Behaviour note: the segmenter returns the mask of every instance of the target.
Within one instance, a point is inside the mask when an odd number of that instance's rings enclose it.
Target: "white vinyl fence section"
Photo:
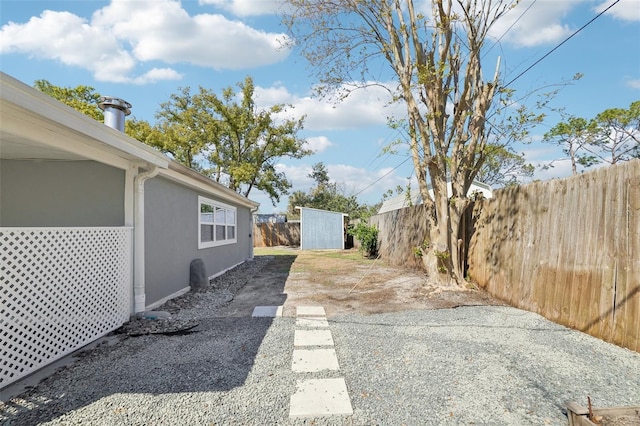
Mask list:
[[[99,338],[122,325],[129,318],[130,300],[132,228],[122,227],[58,228],[5,228],[0,229],[0,389]]]

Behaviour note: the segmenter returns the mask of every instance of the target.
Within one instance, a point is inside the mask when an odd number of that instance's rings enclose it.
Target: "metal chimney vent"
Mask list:
[[[104,112],[104,124],[114,129],[124,132],[125,124],[125,117],[131,113],[130,109],[133,105],[119,98],[113,97],[100,97],[98,100],[98,105]]]

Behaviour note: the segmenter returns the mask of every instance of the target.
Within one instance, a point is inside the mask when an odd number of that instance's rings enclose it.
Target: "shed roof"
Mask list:
[[[411,195],[410,200],[407,196],[407,194],[401,194],[384,201],[377,214],[379,214],[415,205],[419,205],[423,203],[422,196],[418,193]],[[492,198],[492,193],[493,191],[490,185],[477,181],[473,181],[470,187],[467,196],[477,192],[482,193],[485,198]],[[452,189],[450,180],[447,184],[448,197],[452,196]],[[429,189],[430,198],[434,199],[434,193],[433,189]]]

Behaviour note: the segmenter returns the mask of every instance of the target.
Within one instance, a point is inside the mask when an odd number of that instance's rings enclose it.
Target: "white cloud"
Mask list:
[[[137,77],[132,82],[136,84],[142,85],[158,81],[175,80],[181,80],[183,76],[181,74],[170,68],[154,68],[141,76]]]
[[[635,22],[640,22],[640,5],[638,0],[622,0],[605,13],[619,20]],[[595,12],[600,13],[612,4],[616,0],[608,0],[601,3],[594,8]]]
[[[0,53],[22,52],[40,58],[57,60],[68,65],[77,66],[94,72],[97,80],[123,82],[127,80],[126,76],[135,66],[136,62],[132,55],[124,49],[114,35],[91,25],[84,19],[68,12],[57,12],[46,10],[38,17],[33,17],[25,24],[10,23],[3,26],[0,31]]]
[[[256,102],[262,107],[268,107],[277,104],[290,104],[297,98],[289,92],[287,88],[278,83],[277,82],[274,86],[266,88],[256,85],[254,95]]]
[[[307,148],[313,150],[316,154],[324,151],[330,147],[334,145],[327,137],[323,136],[319,136],[315,137],[310,137],[306,138],[307,142],[306,144]]]
[[[174,0],[137,1],[131,0],[113,0],[110,4],[94,12],[91,21],[68,12],[45,11],[38,17],[33,17],[25,24],[9,23],[0,28],[0,53],[16,52],[28,54],[38,58],[56,60],[68,65],[90,70],[98,81],[125,82],[143,84],[164,79],[174,80],[181,77],[178,72],[170,68],[155,68],[134,77],[133,72],[147,61],[158,61],[170,64],[186,63],[216,69],[240,69],[257,67],[274,63],[287,58],[289,51],[281,48],[280,41],[286,38],[284,34],[259,31],[240,22],[229,20],[222,15],[202,14],[191,16],[184,10],[179,2]]]
[[[268,33],[254,29],[238,21],[231,21],[219,14],[200,14],[192,17],[181,7],[180,3],[170,0],[141,1],[121,0],[112,0],[111,4],[95,13],[93,19],[94,24],[110,29],[114,33],[127,40],[133,46],[132,53],[141,61],[159,60],[169,63],[177,63],[184,62],[216,69],[240,69],[275,63],[287,57],[288,51],[281,49],[279,40],[283,40],[287,37],[283,34]]]
[[[569,160],[565,158],[553,162],[550,167],[545,169],[541,168],[536,168],[531,180],[538,180],[543,181],[556,178],[563,178],[571,176],[572,172],[571,168],[571,164]]]
[[[640,79],[628,79],[626,83],[628,87],[635,89],[640,89]]]
[[[199,4],[209,4],[230,12],[235,15],[243,17],[250,16],[268,15],[278,13],[282,5],[280,0],[200,0]]]
[[[515,8],[511,10],[500,19],[496,23],[491,29],[490,36],[495,39],[502,37],[500,43],[508,43],[520,47],[528,47],[557,42],[569,35],[572,30],[568,25],[563,24],[562,20],[572,8],[579,6],[580,1],[538,1],[531,7],[533,0],[522,0]]]
[[[308,191],[314,184],[313,179],[308,176],[312,171],[312,166],[305,164],[288,165],[283,163],[278,163],[274,166],[278,173],[283,172],[292,183],[291,192],[296,191]]]
[[[304,127],[308,130],[339,130],[381,125],[385,125],[389,116],[402,117],[405,113],[404,106],[400,104],[388,105],[390,98],[389,92],[381,86],[374,86],[356,90],[343,100],[337,103],[330,100],[309,96],[298,96],[291,93],[281,85],[269,88],[256,87],[256,98],[262,107],[280,103],[290,104],[294,106],[294,110],[288,112],[294,114],[298,117],[306,115]]]
[[[390,167],[382,168],[376,171],[356,167],[342,164],[328,164],[327,168],[331,181],[335,181],[347,196],[353,195],[357,195],[360,202],[366,202],[370,204],[374,204],[380,200],[383,194],[389,189],[395,190],[397,186],[405,188],[407,184],[407,177],[400,175]],[[413,189],[417,189],[417,183],[414,176],[410,181]]]

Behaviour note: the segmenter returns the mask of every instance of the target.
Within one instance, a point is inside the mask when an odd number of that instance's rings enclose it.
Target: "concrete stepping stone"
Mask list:
[[[332,415],[352,415],[353,411],[344,378],[334,378],[330,379],[313,379],[297,381],[296,392],[291,396],[290,403],[290,417],[318,417]]]
[[[298,306],[296,309],[296,314],[298,317],[302,317],[321,316],[325,318],[326,314],[323,306]]]
[[[256,306],[253,311],[252,317],[282,317],[283,306]]]
[[[311,318],[297,317],[296,320],[296,327],[315,328],[328,328],[329,326],[327,319],[323,317],[309,317]]]
[[[294,346],[334,346],[334,342],[330,330],[295,330],[294,337]]]
[[[292,359],[292,371],[297,372],[317,372],[325,370],[339,370],[339,366],[335,350],[333,349],[294,349]]]

